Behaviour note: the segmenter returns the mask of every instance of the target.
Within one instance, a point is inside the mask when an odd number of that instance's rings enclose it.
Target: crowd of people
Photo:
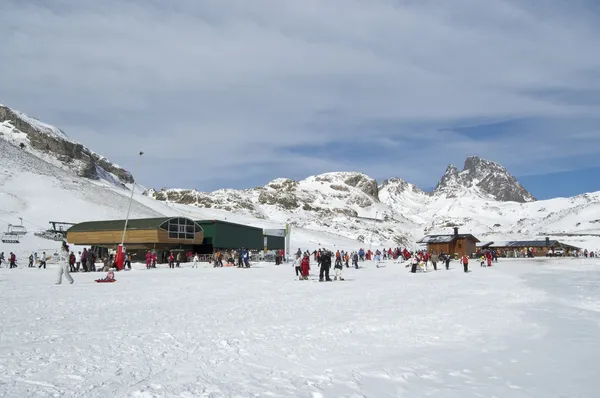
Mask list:
[[[383,261],[392,260],[397,263],[404,263],[411,273],[427,271],[430,266],[437,271],[439,263],[449,271],[452,259],[458,260],[465,272],[469,272],[469,259],[478,260],[481,267],[491,267],[499,258],[512,257],[536,257],[535,248],[516,249],[511,254],[508,251],[478,248],[471,256],[464,255],[459,257],[446,253],[429,252],[425,250],[411,251],[406,248],[383,249],[346,251],[338,249],[334,251],[324,248],[319,248],[312,251],[298,249],[294,256],[293,264],[297,277],[301,280],[308,280],[311,268],[311,262],[316,264],[319,269],[319,281],[344,280],[343,269],[352,267],[358,269],[360,262],[373,261],[378,268]],[[63,275],[70,283],[74,283],[70,273],[103,271],[107,272],[116,269],[116,255],[109,253],[101,259],[102,266],[97,269],[98,256],[94,251],[84,248],[79,252],[70,251],[67,243],[63,242],[60,252],[49,256],[44,252],[40,255],[36,252],[30,253],[28,260],[28,268],[46,268],[47,262],[52,259],[61,265],[57,284],[61,284]],[[211,262],[214,267],[233,266],[240,268],[250,268],[250,256],[255,255],[261,261],[264,257],[244,248],[233,250],[216,250],[210,257],[202,256],[203,260]],[[170,269],[179,268],[182,262],[192,262],[191,268],[198,268],[201,258],[200,254],[178,250],[174,251],[161,252],[161,263],[167,263]],[[0,267],[6,262],[11,269],[18,267],[16,254],[11,251],[6,259],[4,252],[0,252]],[[156,251],[147,251],[145,255],[146,269],[156,268],[159,260]],[[586,250],[569,252],[569,256],[588,258],[598,257],[600,253]],[[284,250],[276,250],[274,254],[275,265],[279,265],[286,261]],[[124,259],[124,268],[131,269],[134,254],[128,253]],[[115,281],[112,276],[97,281]],[[548,251],[547,255],[552,256],[557,255],[554,251]],[[330,272],[333,265],[334,275],[332,280]]]

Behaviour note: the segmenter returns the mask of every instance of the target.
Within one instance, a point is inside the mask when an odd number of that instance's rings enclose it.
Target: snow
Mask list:
[[[409,274],[404,266],[389,261],[379,270],[369,263],[359,270],[345,269],[346,282],[296,281],[292,267],[257,264],[249,269],[199,267],[170,270],[164,267],[148,271],[137,263],[131,272],[118,273],[115,284],[97,284],[92,281],[104,274],[74,274],[74,285],[53,285],[57,269],[0,269],[0,316],[3,321],[0,336],[0,396],[173,397],[415,397],[594,397],[599,389],[596,361],[600,353],[599,329],[600,263],[597,259],[546,259],[538,260],[505,260],[490,268],[475,267],[466,275],[454,265],[450,271]]]

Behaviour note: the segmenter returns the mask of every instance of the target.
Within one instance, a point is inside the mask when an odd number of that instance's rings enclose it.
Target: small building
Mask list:
[[[465,255],[470,256],[476,252],[476,244],[480,242],[478,239],[471,234],[459,234],[458,228],[454,228],[454,234],[438,235],[427,235],[416,243],[427,244],[427,253],[436,253],[438,254],[443,253],[461,256]]]
[[[148,250],[156,250],[160,258],[170,251],[182,251],[203,254],[210,254],[219,249],[235,249],[244,248],[252,250],[263,250],[263,230],[259,228],[217,220],[194,220],[184,217],[163,217],[159,218],[132,219],[128,220],[124,243],[128,252],[137,253],[138,260]],[[106,220],[85,222],[74,225],[67,230],[67,242],[75,245],[95,247],[95,251],[105,253],[111,249],[116,249],[122,240],[125,220]]]
[[[570,256],[575,251],[581,250],[580,248],[555,240],[551,240],[548,236],[544,239],[515,241],[493,242],[488,246],[490,249],[499,251],[510,257],[514,256],[515,251],[519,255],[521,255],[529,249],[535,257],[540,257],[547,256],[549,252],[552,253],[558,249],[562,249],[565,256]]]

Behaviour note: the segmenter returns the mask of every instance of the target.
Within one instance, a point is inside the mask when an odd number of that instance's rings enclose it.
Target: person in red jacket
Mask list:
[[[464,272],[466,273],[470,272],[468,270],[468,266],[469,260],[468,256],[466,254],[461,257],[460,261],[463,265],[464,269]]]
[[[146,268],[149,269],[151,268],[152,264],[152,255],[150,251],[149,250],[146,254],[145,258],[146,260]]]
[[[309,262],[309,258],[308,255],[304,255],[300,265],[302,278],[305,280],[307,280],[309,275],[310,266]]]
[[[492,253],[489,251],[487,251],[485,255],[487,262],[487,266],[490,267],[492,266]]]
[[[10,252],[9,261],[9,268],[17,268],[16,261],[16,255],[12,252]]]

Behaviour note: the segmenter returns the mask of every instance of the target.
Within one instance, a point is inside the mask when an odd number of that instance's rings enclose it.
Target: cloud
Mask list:
[[[250,187],[280,176],[299,178],[319,172],[358,169],[379,179],[397,175],[421,185],[434,185],[448,162],[461,163],[466,155],[477,153],[505,164],[518,174],[535,174],[568,167],[600,166],[589,154],[600,144],[600,119],[597,109],[600,92],[600,53],[596,50],[600,19],[596,2],[577,0],[565,6],[563,1],[456,0],[446,3],[429,0],[314,0],[294,1],[176,0],[168,2],[133,0],[78,0],[8,1],[0,15],[1,54],[0,93],[3,102],[62,128],[75,139],[132,170],[138,149],[147,152],[138,179],[147,186],[182,186],[208,190],[225,186]],[[499,134],[492,126],[516,120],[529,120]],[[481,126],[467,133],[464,126]]]

